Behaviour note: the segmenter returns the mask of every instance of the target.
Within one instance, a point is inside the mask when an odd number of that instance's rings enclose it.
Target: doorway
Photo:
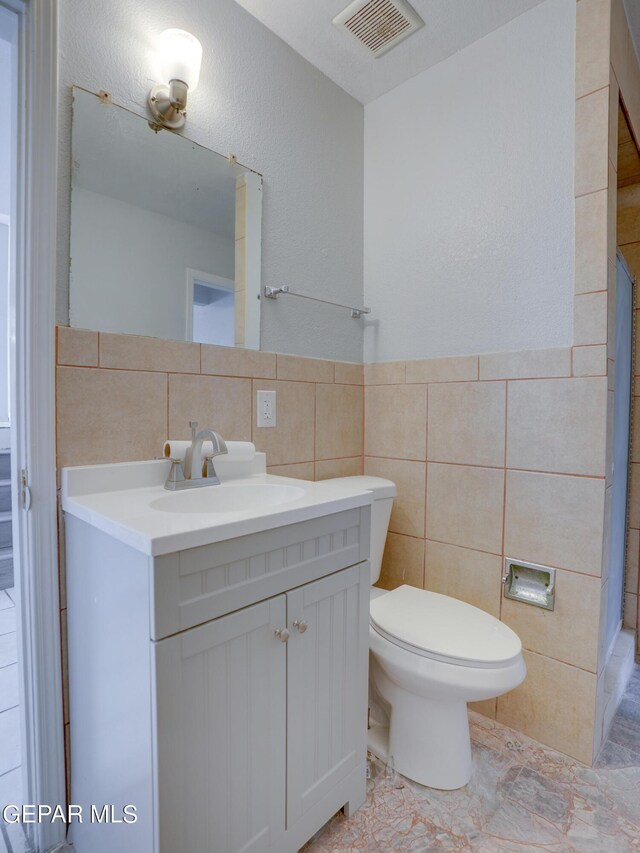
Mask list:
[[[620,103],[618,117],[617,225],[618,267],[616,279],[618,288],[622,287],[621,298],[625,298],[629,280],[640,276],[640,154],[621,103]],[[640,341],[639,325],[636,321],[632,346],[636,352],[632,388],[631,444],[628,535],[623,607],[623,627],[634,632],[636,640],[636,656],[638,652],[639,591],[640,535],[640,378],[640,361],[637,354]],[[618,355],[616,351],[616,369]]]
[[[3,205],[3,240],[8,261],[0,260],[0,418],[8,387],[8,404],[0,432],[3,446],[9,434],[10,453],[2,454],[0,499],[10,506],[11,520],[0,531],[5,559],[10,543],[12,566],[3,565],[4,589],[0,589],[0,661],[2,704],[0,711],[0,852],[40,853],[62,843],[66,830],[60,822],[20,823],[7,818],[4,805],[65,804],[59,598],[55,512],[56,503],[53,364],[54,355],[57,97],[57,0],[0,0],[0,71],[5,88],[5,100],[0,129],[0,205]]]
[[[187,269],[187,303],[186,314],[187,320],[186,339],[193,342],[225,346],[234,346],[236,342],[236,296],[234,280],[195,270]]]
[[[616,263],[616,316],[613,445],[613,469],[611,503],[611,524],[605,648],[611,650],[623,621],[625,576],[625,561],[628,521],[628,497],[632,384],[633,320],[634,306],[633,279],[622,254],[618,252]]]
[[[19,599],[19,563],[14,552],[13,524],[16,511],[15,500],[16,491],[12,482],[12,438],[11,381],[13,373],[10,358],[11,313],[15,275],[15,231],[16,215],[18,52],[19,17],[16,13],[0,6],[0,79],[7,82],[5,89],[8,101],[0,127],[0,803],[24,804],[24,743],[22,734],[25,728],[24,697],[21,690],[22,676],[21,645],[19,641],[21,630]],[[8,853],[24,853],[33,849],[33,840],[28,826],[2,822],[0,826],[0,851]]]

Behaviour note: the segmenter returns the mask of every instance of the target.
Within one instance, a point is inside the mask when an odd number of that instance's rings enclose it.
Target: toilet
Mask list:
[[[451,790],[468,784],[472,768],[467,703],[494,698],[516,688],[525,678],[526,670],[520,639],[510,628],[488,613],[455,598],[405,585],[388,592],[372,587],[379,579],[385,542],[396,486],[390,481],[374,476],[340,478],[373,492],[371,524],[371,592],[369,638],[370,652],[370,706],[387,711],[389,724],[374,724],[369,728],[368,749],[383,759],[393,755],[395,769],[404,776],[428,787]]]

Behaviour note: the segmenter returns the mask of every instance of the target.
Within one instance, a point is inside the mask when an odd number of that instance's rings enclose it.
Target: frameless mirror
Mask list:
[[[114,104],[108,98],[74,87],[72,146],[70,309],[70,326],[88,329],[259,349],[262,179],[259,174],[178,134],[159,129],[144,118]]]

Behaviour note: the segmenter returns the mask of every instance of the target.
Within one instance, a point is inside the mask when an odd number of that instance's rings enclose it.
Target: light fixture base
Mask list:
[[[148,102],[150,110],[155,120],[158,124],[173,130],[179,129],[184,126],[186,118],[186,109],[180,109],[173,106],[171,102],[169,86],[162,84],[158,84],[151,89]]]

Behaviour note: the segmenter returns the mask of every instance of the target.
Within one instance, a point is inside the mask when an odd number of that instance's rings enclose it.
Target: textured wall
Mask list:
[[[571,345],[572,339],[573,253],[574,66],[575,0],[549,0],[436,66],[365,106],[365,300],[382,320],[365,331],[365,362]]]
[[[156,78],[153,39],[168,26],[182,27],[198,35],[205,49],[199,89],[190,97],[187,136],[221,153],[233,152],[242,163],[264,174],[263,283],[274,286],[287,283],[331,299],[362,302],[363,107],[231,0],[197,3],[180,0],[61,0],[60,43],[60,143],[58,321],[67,323],[68,307],[69,186],[71,101],[69,87],[75,83],[94,91],[108,90],[118,104],[144,113],[148,91]],[[262,347],[266,350],[360,361],[362,354],[362,326],[346,313],[287,297],[262,305]]]

